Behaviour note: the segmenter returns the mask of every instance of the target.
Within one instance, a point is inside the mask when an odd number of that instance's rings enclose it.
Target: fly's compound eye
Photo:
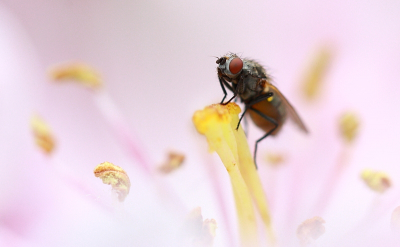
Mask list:
[[[243,61],[238,57],[235,58],[230,61],[229,67],[229,71],[233,74],[236,74],[240,72],[242,70],[243,66]]]

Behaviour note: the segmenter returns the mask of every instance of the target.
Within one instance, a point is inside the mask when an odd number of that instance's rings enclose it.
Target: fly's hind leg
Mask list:
[[[248,125],[249,127],[248,122],[246,116],[243,120],[244,130],[246,137],[248,136]]]
[[[267,92],[269,93],[263,94],[257,97],[253,100],[245,105],[245,109],[242,114],[239,120],[237,125],[236,130],[238,130],[240,124],[248,108],[251,108],[252,110],[256,110],[250,107],[253,106],[255,104],[267,99],[273,96],[273,93],[271,92]]]
[[[274,128],[273,128],[260,138],[256,141],[254,153],[254,155],[253,157],[256,168],[257,170],[258,168],[256,160],[256,157],[257,153],[258,143],[264,139],[272,133],[278,128],[278,124],[276,120],[268,116],[267,116],[261,112],[251,107],[249,108],[258,114],[266,120],[274,124]]]
[[[243,119],[248,108],[249,107],[245,106],[245,109],[242,114],[239,120],[237,125],[236,129],[237,131],[239,127],[242,120]]]

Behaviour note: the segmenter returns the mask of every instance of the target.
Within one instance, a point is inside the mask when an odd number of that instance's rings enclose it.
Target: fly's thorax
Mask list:
[[[260,78],[258,77],[253,76],[249,67],[246,67],[246,69],[243,69],[242,73],[246,74],[248,74],[243,77],[243,82],[245,86],[245,88],[244,92],[240,94],[240,98],[241,97],[243,101],[251,101],[251,100],[264,92],[268,92],[263,90],[265,90],[264,85],[260,85]]]
[[[265,70],[263,66],[257,62],[253,60],[247,59],[245,59],[244,62],[244,68],[245,68],[253,75],[260,78],[266,78],[268,77]]]
[[[242,101],[247,102],[252,101],[250,100],[256,96],[257,95],[253,94],[255,93],[247,90],[245,92],[239,95],[242,100]]]
[[[260,91],[257,86],[258,80],[259,79],[251,76],[246,76],[245,78],[244,76],[243,82],[245,86],[245,90],[240,95],[243,101],[248,101],[254,98],[260,94]]]

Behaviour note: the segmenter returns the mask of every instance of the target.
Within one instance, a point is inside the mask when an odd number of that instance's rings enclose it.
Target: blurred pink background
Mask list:
[[[351,148],[347,168],[321,217],[325,219],[326,233],[317,241],[325,246],[379,246],[382,237],[390,235],[390,213],[400,202],[395,199],[400,193],[399,186],[400,113],[400,1],[394,1],[186,1],[96,1],[46,0],[34,1],[0,0],[0,180],[4,183],[0,189],[0,246],[107,246],[171,246],[164,243],[175,243],[167,229],[180,222],[180,213],[169,215],[172,209],[164,208],[157,194],[157,185],[142,172],[120,145],[100,111],[92,92],[74,84],[53,84],[46,76],[47,66],[66,61],[83,61],[93,66],[102,74],[107,92],[139,141],[144,154],[155,169],[164,159],[168,150],[179,150],[186,154],[185,164],[180,170],[158,179],[170,186],[179,200],[178,205],[188,211],[200,205],[204,217],[217,219],[218,226],[215,246],[227,246],[238,241],[229,239],[229,232],[236,234],[235,212],[228,176],[217,156],[208,154],[205,139],[196,132],[191,122],[194,111],[221,100],[223,95],[217,79],[215,57],[231,52],[256,59],[265,65],[278,87],[295,107],[311,132],[309,136],[302,135],[292,123],[288,123],[277,138],[269,138],[260,145],[259,161],[268,150],[289,154],[287,161],[279,170],[260,164],[260,173],[270,200],[277,234],[282,246],[296,246],[295,228],[304,220],[313,216],[312,206],[344,147],[337,130],[338,117],[345,111],[354,111],[360,118],[361,124],[359,136]],[[66,172],[96,193],[89,196],[108,200],[109,188],[93,175],[94,166],[108,160],[125,169],[131,178],[132,186],[124,206],[134,220],[122,224],[114,219],[115,214],[100,206],[69,180],[58,178]],[[312,59],[322,46],[332,47],[333,58],[319,96],[312,102],[307,101],[300,90],[302,80]],[[39,113],[50,125],[56,137],[57,147],[52,157],[44,157],[35,145],[29,127],[29,120],[33,113]],[[377,195],[358,178],[363,167],[385,171],[392,177],[393,187],[384,195]],[[211,163],[224,191],[225,209],[233,224],[228,226],[224,220],[206,163]],[[380,219],[379,229],[363,229],[349,236],[377,204],[387,209]],[[262,132],[250,124],[250,148]]]

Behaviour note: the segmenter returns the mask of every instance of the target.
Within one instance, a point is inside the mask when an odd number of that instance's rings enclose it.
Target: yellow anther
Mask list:
[[[43,119],[36,115],[31,118],[31,128],[32,128],[35,139],[36,144],[44,151],[48,154],[49,154],[54,150],[55,144],[54,138],[49,126],[45,123]]]
[[[373,190],[382,193],[386,191],[387,189],[391,187],[391,181],[387,174],[383,172],[370,170],[371,169],[366,169],[362,171],[361,176],[362,178],[368,186],[369,187]]]
[[[74,81],[79,83],[87,87],[92,88],[97,88],[102,86],[102,81],[98,72],[90,66],[83,63],[74,63],[72,62],[54,66],[49,69],[49,75],[53,80],[58,81]]]
[[[181,166],[185,158],[185,157],[183,154],[175,152],[169,152],[167,161],[162,165],[159,168],[160,171],[164,173],[168,173],[173,171],[175,170]]]
[[[95,176],[101,178],[104,184],[108,184],[112,186],[113,191],[117,193],[119,201],[124,201],[125,197],[128,195],[130,188],[130,181],[128,176],[126,172],[121,168],[112,164],[112,163],[108,162],[104,162],[96,167],[94,171]]]
[[[355,113],[347,112],[342,115],[339,120],[339,126],[340,132],[343,138],[350,143],[354,140],[358,133],[359,127],[359,120]]]
[[[331,62],[333,53],[331,49],[324,46],[318,53],[314,59],[314,60],[308,69],[307,74],[304,80],[304,94],[308,99],[312,99],[316,97],[320,91],[326,73],[328,69]]]
[[[297,231],[297,237],[299,238],[301,246],[302,245],[307,245],[311,243],[325,233],[325,228],[323,224],[326,222],[320,217],[317,216],[306,220],[298,226]]]
[[[277,153],[268,153],[266,156],[266,160],[270,165],[274,166],[278,166],[282,164],[285,160],[285,158],[283,154]]]

